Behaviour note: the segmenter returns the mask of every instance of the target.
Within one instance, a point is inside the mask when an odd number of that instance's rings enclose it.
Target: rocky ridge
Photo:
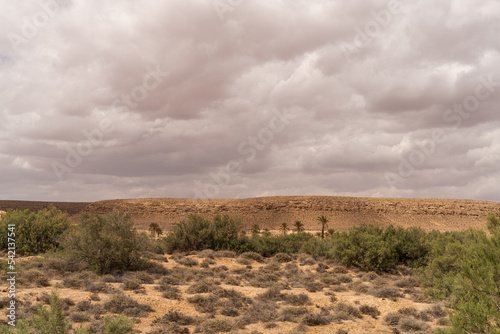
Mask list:
[[[296,220],[302,221],[307,229],[315,230],[319,228],[315,218],[323,214],[330,219],[329,227],[338,230],[345,230],[354,225],[365,223],[386,226],[390,224],[406,227],[418,226],[428,230],[436,229],[443,230],[462,230],[470,227],[484,229],[486,214],[491,211],[500,216],[500,203],[487,201],[444,199],[368,198],[320,196],[278,196],[241,199],[186,199],[164,198],[109,200],[95,202],[87,206],[84,211],[92,213],[105,213],[116,209],[129,212],[139,226],[155,222],[167,230],[173,224],[193,214],[198,214],[209,217],[218,214],[229,214],[241,218],[244,227],[248,228],[254,224],[258,224],[263,228],[278,228],[284,221],[291,227]]]

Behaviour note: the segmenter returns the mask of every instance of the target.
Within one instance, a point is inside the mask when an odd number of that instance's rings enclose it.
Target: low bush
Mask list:
[[[413,332],[422,331],[428,329],[429,326],[424,322],[418,320],[412,317],[410,317],[406,316],[401,318],[398,325],[399,329],[404,332]]]
[[[176,310],[170,310],[169,312],[165,314],[160,318],[156,318],[153,322],[153,324],[163,324],[174,323],[178,324],[182,326],[187,326],[195,324],[197,320],[193,317],[186,315],[182,314],[180,311]]]
[[[400,313],[391,312],[391,313],[386,314],[385,318],[384,316],[384,321],[387,325],[392,326],[396,326],[398,325],[401,318],[402,317]]]
[[[117,317],[111,316],[106,316],[104,319],[104,326],[105,334],[125,334],[133,332],[133,322],[126,317],[121,315]]]
[[[365,305],[361,305],[359,308],[359,310],[362,314],[371,316],[372,318],[377,319],[380,314],[381,314],[377,307],[373,306]]]
[[[331,322],[331,318],[327,316],[320,314],[307,314],[303,317],[302,322],[308,326],[322,326],[327,325]]]
[[[148,305],[140,304],[132,298],[120,293],[112,295],[110,299],[106,302],[105,302],[103,306],[106,311],[118,314],[123,314],[129,316],[143,317],[147,315],[148,312],[152,312],[154,310]]]

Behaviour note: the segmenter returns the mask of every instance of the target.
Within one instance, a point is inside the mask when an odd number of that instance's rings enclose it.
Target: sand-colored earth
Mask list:
[[[58,208],[69,213],[76,222],[81,212],[104,213],[117,209],[131,214],[139,229],[146,229],[151,222],[157,222],[164,230],[169,230],[171,226],[192,214],[197,214],[210,217],[216,214],[229,214],[240,218],[244,228],[249,229],[256,223],[262,228],[277,229],[284,222],[292,226],[295,221],[300,220],[308,231],[320,230],[316,218],[321,215],[327,216],[330,220],[328,227],[337,230],[347,230],[349,227],[363,223],[385,226],[392,225],[406,227],[417,226],[427,230],[451,231],[472,228],[485,229],[485,216],[491,211],[500,216],[500,203],[487,201],[448,199],[388,198],[337,197],[332,196],[278,196],[241,199],[188,199],[164,198],[105,200],[92,203],[82,202],[58,202],[52,203]],[[38,210],[48,206],[50,202],[8,201],[0,201],[0,210],[15,209],[23,209]]]
[[[311,303],[304,306],[312,313],[319,313],[322,308],[330,310],[333,315],[335,306],[342,302],[357,308],[361,305],[375,306],[381,313],[377,318],[366,315],[348,320],[334,321],[329,324],[320,326],[302,326],[301,333],[336,333],[339,329],[346,330],[349,334],[393,333],[393,329],[385,323],[384,318],[387,314],[405,308],[414,308],[419,312],[428,310],[433,304],[416,299],[415,295],[421,295],[422,288],[414,287],[413,295],[403,293],[402,298],[382,298],[372,295],[371,289],[381,285],[396,287],[397,283],[409,277],[401,274],[387,275],[389,274],[378,275],[371,281],[366,279],[366,273],[347,270],[343,267],[332,264],[318,277],[318,264],[303,264],[297,258],[291,262],[297,264],[300,271],[314,280],[325,276],[335,277],[339,275],[351,277],[353,281],[331,286],[326,285],[319,291],[311,292],[299,285],[295,286],[294,282],[286,279],[286,263],[281,263],[274,269],[281,277],[278,283],[288,284],[292,288],[281,291],[286,294],[308,294]],[[154,311],[144,317],[136,318],[137,322],[134,328],[142,333],[147,333],[162,326],[154,325],[153,321],[170,311],[176,310],[185,315],[206,319],[211,318],[206,314],[198,312],[192,303],[187,301],[193,294],[186,291],[194,282],[177,286],[182,291],[182,298],[178,300],[165,299],[156,288],[160,280],[156,279],[152,284],[142,284],[143,292],[123,291],[123,283],[107,283],[114,288],[120,290],[140,303],[151,306]],[[50,279],[50,287],[19,287],[16,296],[17,300],[31,300],[35,305],[44,293],[47,294],[55,290],[61,298],[69,298],[76,304],[82,301],[90,301],[94,305],[105,303],[111,296],[107,293],[99,293],[100,301],[90,300],[91,292],[83,290],[64,287],[62,278]],[[224,266],[229,276],[237,272],[262,272],[269,263],[277,264],[272,258],[262,263],[251,261],[251,267],[235,258],[215,258],[208,270]],[[231,333],[250,333],[254,331],[262,333],[296,333],[300,323],[300,318],[296,322],[286,321],[272,321],[277,326],[270,328],[265,325],[270,322],[259,322],[250,324],[241,329],[235,328]],[[229,284],[219,277],[206,277],[207,281],[214,282],[223,289],[234,290],[255,301],[266,291],[267,287],[254,287],[242,278],[239,285]],[[166,255],[169,262],[159,262],[168,269],[179,267],[196,270],[201,268],[197,265],[187,268],[174,261],[172,256]],[[439,318],[427,320],[428,329],[424,333],[430,333],[439,326]],[[358,282],[369,290],[364,292],[351,290]],[[214,314],[216,319],[225,319],[234,320],[235,318],[220,315],[220,308]],[[199,254],[186,256],[201,263],[204,257]],[[291,305],[278,301],[278,311]],[[336,301],[331,301],[329,291],[340,290],[335,293]],[[195,332],[197,325],[186,326],[191,333]],[[77,311],[75,305],[67,310],[68,315]],[[33,261],[33,257],[22,259],[20,262]],[[89,322],[84,322],[83,327],[87,326]]]

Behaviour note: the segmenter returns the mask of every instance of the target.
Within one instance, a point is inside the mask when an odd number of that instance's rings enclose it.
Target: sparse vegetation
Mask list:
[[[37,294],[37,301],[45,307],[19,302],[19,314],[23,315],[15,333],[26,333],[23,328],[49,332],[69,333],[73,323],[83,327],[75,332],[102,333],[129,333],[135,326],[127,317],[141,318],[154,311],[149,305],[139,303],[129,296],[138,291],[145,292],[143,285],[152,284],[166,303],[190,303],[201,318],[170,313],[156,321],[156,333],[193,331],[208,332],[237,331],[249,324],[257,324],[262,331],[281,325],[277,321],[292,322],[304,332],[311,326],[324,326],[345,321],[379,321],[396,332],[423,332],[442,325],[441,333],[495,332],[500,322],[499,297],[500,220],[494,215],[488,215],[489,234],[475,230],[463,232],[425,232],[419,229],[385,228],[363,225],[351,228],[348,232],[332,232],[324,239],[299,231],[274,236],[254,233],[249,237],[240,235],[237,220],[227,216],[218,216],[211,220],[194,216],[177,226],[167,237],[156,241],[172,252],[171,261],[152,260],[156,265],[150,265],[145,258],[152,246],[150,236],[138,233],[127,215],[116,212],[106,215],[84,215],[80,224],[66,229],[57,240],[61,242],[45,250],[56,250],[41,258],[26,261],[27,265],[20,268],[19,283],[25,289],[51,286],[75,289],[86,299],[60,300],[48,294]],[[402,307],[396,312],[381,314],[378,303],[394,303],[399,298],[421,301],[435,299],[444,301],[426,308],[408,306]],[[249,299],[243,291],[249,287],[266,288]],[[377,296],[377,305],[364,304],[363,295]],[[346,302],[344,293],[335,295],[335,291],[350,291],[355,301]],[[62,217],[47,210],[44,214],[58,221]],[[316,303],[317,296],[322,296],[327,305]],[[100,304],[99,293],[110,294]],[[229,291],[224,284],[239,286]],[[33,242],[26,254],[36,249]],[[56,285],[51,279],[60,279]],[[0,305],[6,306],[5,301],[0,300]],[[444,309],[440,304],[452,307]]]

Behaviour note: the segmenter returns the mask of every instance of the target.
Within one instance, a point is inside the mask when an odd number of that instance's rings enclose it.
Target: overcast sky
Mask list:
[[[140,0],[132,1],[64,0],[20,1],[0,0],[0,199],[79,201],[137,197],[232,198],[278,195],[317,195],[460,198],[500,201],[500,2],[496,0],[461,1],[457,0],[382,1],[376,0]]]

